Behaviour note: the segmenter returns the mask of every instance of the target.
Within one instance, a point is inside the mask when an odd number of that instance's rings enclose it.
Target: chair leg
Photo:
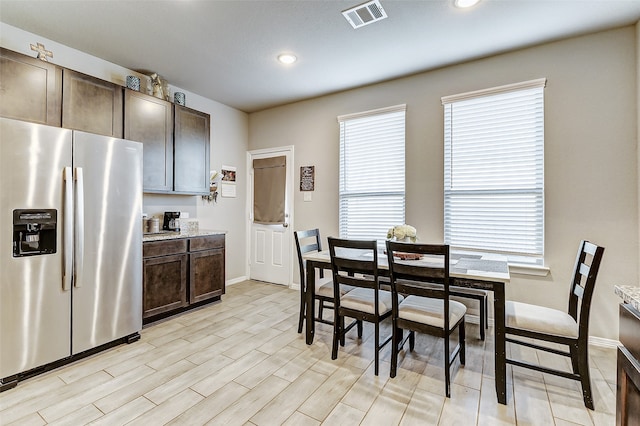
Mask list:
[[[375,322],[375,347],[374,364],[375,362],[374,368],[374,372],[375,376],[378,376],[379,372],[379,349],[380,351],[379,342],[379,322]]]
[[[578,365],[582,388],[583,394],[583,398],[585,406],[590,409],[594,410],[593,398],[592,396],[590,380],[590,376],[588,358],[588,350],[585,344],[578,347]]]
[[[447,398],[450,398],[450,366],[451,368],[450,351],[449,336],[448,332],[445,332],[444,343],[444,352],[445,374],[445,393]]]
[[[302,288],[301,290],[300,310],[299,314],[298,331],[298,334],[302,333],[303,327],[303,323],[305,315],[306,307],[305,293]]]
[[[392,351],[390,371],[390,377],[393,378],[396,376],[397,371],[397,367],[398,353],[400,349],[399,346],[402,340],[402,333],[401,335],[402,330],[397,327],[394,320],[393,322],[392,329]]]
[[[341,318],[338,313],[338,309],[334,309],[334,319],[332,352],[331,359],[333,360],[337,359],[338,349],[339,340],[342,333],[341,327]]]
[[[579,351],[578,344],[572,344],[574,345],[569,345],[569,349],[572,368],[574,374],[578,374],[580,373],[579,364]]]
[[[485,339],[485,330],[487,327],[487,298],[485,295],[484,299],[479,301],[480,327],[480,337],[483,342]]]
[[[484,298],[484,302],[485,320],[485,329],[488,329],[488,314],[489,310],[488,309],[488,297],[485,296]]]
[[[414,331],[410,331],[409,338],[409,347],[411,352],[413,352],[415,345],[415,333]]]
[[[459,351],[460,363],[463,367],[465,365],[466,357],[465,353],[466,351],[466,338],[465,323],[464,318],[461,323],[459,325],[459,340],[460,349]]]
[[[361,320],[357,320],[357,334],[359,339],[362,339],[363,333],[363,321]]]

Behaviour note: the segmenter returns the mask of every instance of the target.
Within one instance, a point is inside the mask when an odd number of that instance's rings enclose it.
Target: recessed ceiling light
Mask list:
[[[481,0],[454,0],[454,5],[459,8],[469,8],[476,5]]]
[[[278,57],[278,59],[281,63],[286,64],[291,64],[297,61],[297,57],[295,55],[291,54],[280,54]]]

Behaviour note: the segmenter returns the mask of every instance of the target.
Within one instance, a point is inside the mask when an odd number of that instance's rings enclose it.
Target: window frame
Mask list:
[[[339,156],[338,213],[340,238],[365,239],[376,239],[380,243],[386,239],[387,230],[395,225],[404,224],[406,207],[406,103],[384,108],[338,116],[337,120],[340,128]],[[363,158],[352,164],[352,169],[348,169],[348,162],[353,150]],[[371,207],[377,205],[384,205],[389,208],[389,219],[385,218],[383,212]],[[386,130],[388,125],[393,131],[389,136],[381,137],[380,126]],[[362,210],[364,219],[358,219],[357,210],[359,206]],[[370,138],[363,129],[368,127],[371,131]],[[378,154],[384,152],[394,154],[385,157]],[[386,197],[387,201],[381,203],[375,201]],[[350,224],[349,213],[353,213]],[[399,126],[397,120],[402,120]],[[391,146],[384,145],[391,142]]]
[[[526,267],[543,267],[544,262],[544,98],[545,78],[533,80],[443,97],[441,99],[444,111],[444,241],[459,250],[478,251],[507,255],[510,263]],[[531,132],[532,150],[537,150],[535,155],[525,154],[534,157],[534,171],[529,173],[536,173],[535,187],[519,187],[503,175],[502,186],[489,185],[487,180],[475,189],[471,188],[474,177],[466,179],[467,187],[463,184],[459,185],[460,190],[454,187],[463,180],[459,175],[455,177],[454,167],[461,167],[452,165],[452,154],[455,150],[456,138],[460,145],[473,141],[473,148],[467,148],[467,153],[471,153],[477,146],[476,142],[486,143],[481,135],[484,117],[474,112],[469,113],[470,119],[465,124],[469,125],[462,137],[460,123],[456,130],[453,115],[454,107],[458,107],[458,116],[463,123],[465,107],[469,111],[474,107],[490,116],[491,103],[497,100],[496,105],[503,103],[509,98],[536,92],[540,98],[531,103],[529,114],[534,118],[525,125],[535,126],[536,132]],[[503,247],[499,248],[489,243],[483,248],[480,243],[473,243],[472,228],[464,230],[467,234],[462,233],[463,237],[452,237],[452,230],[456,229],[455,221],[462,218],[461,213],[452,212],[456,207],[452,207],[452,200],[457,197],[462,200],[465,195],[470,199],[475,194],[480,201],[482,196],[488,197],[495,196],[499,199],[506,200],[519,194],[534,197],[533,201],[527,201],[534,206],[533,230],[526,229],[534,235],[530,240],[535,246],[534,251],[523,252],[524,249],[515,249],[515,243],[510,246],[505,244],[511,237],[502,240]],[[510,137],[511,142],[504,142],[507,149],[527,145],[523,143],[519,144]],[[459,210],[468,209],[470,218],[476,206],[466,199],[467,204]],[[486,155],[488,148],[484,147],[477,151],[479,156]],[[492,177],[501,175],[494,171],[485,174]],[[478,214],[478,219],[469,219],[469,222],[482,220],[482,214]],[[459,159],[465,148],[456,153]],[[477,106],[482,102],[486,102],[489,106]],[[503,156],[510,151],[499,151]],[[480,123],[474,128],[474,119]],[[452,218],[452,214],[458,214],[457,219]],[[472,165],[466,170],[474,170]],[[454,178],[460,179],[452,184]],[[470,164],[478,158],[472,158]],[[496,207],[496,211],[500,211],[501,207]],[[463,137],[468,140],[462,142]],[[465,225],[458,225],[459,229]],[[500,225],[506,227],[504,223]]]

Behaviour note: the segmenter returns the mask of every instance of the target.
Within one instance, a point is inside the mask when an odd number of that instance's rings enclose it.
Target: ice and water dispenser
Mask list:
[[[13,211],[13,257],[18,257],[40,255],[56,253],[57,209],[44,209],[38,210],[28,209],[17,209]]]

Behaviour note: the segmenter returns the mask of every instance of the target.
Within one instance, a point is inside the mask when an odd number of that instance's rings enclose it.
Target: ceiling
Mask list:
[[[245,1],[199,0],[1,0],[0,5],[0,21],[133,70],[151,70],[157,72],[171,84],[246,112],[253,112],[279,105],[374,83],[562,38],[631,24],[640,20],[640,0],[484,0],[472,8],[465,10],[455,8],[452,0],[380,0],[388,18],[354,30],[340,12],[365,0],[280,0]],[[282,52],[292,52],[299,58],[295,64],[284,66],[275,59]]]

